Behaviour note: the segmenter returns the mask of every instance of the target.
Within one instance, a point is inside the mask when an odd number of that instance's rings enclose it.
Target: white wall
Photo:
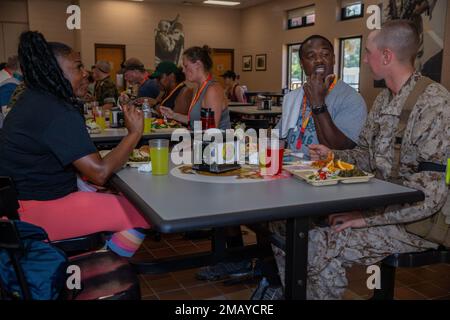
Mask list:
[[[286,45],[301,42],[312,34],[320,34],[335,42],[335,48],[338,48],[340,38],[355,36],[363,36],[363,47],[369,31],[366,25],[366,17],[362,18],[344,21],[337,21],[340,11],[338,6],[339,0],[277,0],[243,10],[241,16],[241,49],[242,55],[253,55],[253,72],[242,72],[241,65],[237,68],[241,75],[241,83],[245,83],[251,90],[280,91],[286,80],[286,67],[287,54]],[[287,20],[285,11],[313,4],[316,8],[316,22],[314,26],[286,30]],[[379,90],[373,87],[372,76],[368,67],[362,62],[361,68],[360,91],[370,108]],[[450,0],[438,0],[448,2],[446,19],[447,23],[445,38],[444,62],[442,76],[442,83],[450,90]],[[254,60],[255,54],[267,53],[267,72],[254,71]],[[366,7],[372,4],[378,4],[382,0],[365,0],[364,3]],[[238,57],[240,64],[243,57]],[[338,55],[335,61],[339,61]]]
[[[0,3],[0,62],[5,62],[9,56],[17,55],[17,50],[20,34],[24,31],[28,30],[28,25],[27,4],[26,0],[17,0],[13,1],[9,0],[2,0]]]
[[[208,45],[212,48],[226,48],[235,49],[236,62],[240,54],[240,10],[199,7],[179,6],[141,2],[100,0],[95,1],[89,0],[79,0],[82,12],[82,28],[80,33],[81,49],[83,60],[86,65],[94,64],[95,54],[95,43],[108,44],[119,44],[126,45],[126,57],[138,57],[148,68],[153,68],[155,55],[154,36],[154,30],[161,19],[172,20],[180,13],[180,21],[183,25],[185,37],[185,48],[196,45]]]
[[[66,13],[67,7],[71,4],[71,0],[28,0],[28,8],[29,24],[30,30],[42,32],[48,41],[62,42],[72,47],[76,47],[75,32],[67,29],[66,22],[68,16]]]

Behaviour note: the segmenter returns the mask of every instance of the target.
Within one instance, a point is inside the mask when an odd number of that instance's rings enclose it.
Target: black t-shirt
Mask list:
[[[77,109],[52,95],[33,90],[26,90],[6,117],[0,138],[0,176],[8,176],[12,178],[17,189],[20,200],[51,200],[60,198],[77,191],[76,172],[71,163],[87,155],[98,152],[90,138],[86,128],[84,120]]]

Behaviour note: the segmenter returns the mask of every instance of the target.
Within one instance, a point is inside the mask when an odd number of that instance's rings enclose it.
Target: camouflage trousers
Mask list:
[[[333,232],[330,228],[314,228],[309,231],[308,258],[307,299],[312,300],[334,300],[341,299],[346,289],[348,282],[345,269],[350,267],[355,263],[365,265],[374,265],[386,257],[394,253],[416,252],[438,247],[437,245],[405,231],[404,227],[400,225],[387,225],[385,226],[373,227],[358,229],[348,229],[340,233]],[[285,252],[277,247],[272,245],[281,281],[285,286]],[[271,231],[285,237],[286,233],[286,222],[276,222],[270,224]]]

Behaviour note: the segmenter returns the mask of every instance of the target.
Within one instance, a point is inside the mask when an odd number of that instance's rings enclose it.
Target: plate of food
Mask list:
[[[128,160],[127,165],[134,167],[134,166],[138,166],[144,164],[146,164],[150,162],[150,147],[147,145],[145,145],[138,149],[134,149],[132,153],[131,153],[129,157],[129,162]]]
[[[164,131],[171,132],[175,129],[179,128],[183,128],[183,126],[178,122],[174,120],[173,120],[156,119],[151,125],[152,131],[157,132],[162,132]]]
[[[150,162],[150,147],[146,145],[145,145],[138,149],[134,149],[130,155],[127,163],[125,164],[132,167],[136,167]],[[103,159],[107,154],[111,152],[113,150],[102,150],[98,152]]]
[[[94,120],[95,119],[87,119],[85,123],[89,134],[100,134],[102,131],[100,127]]]
[[[309,163],[311,170],[306,168],[303,170],[294,166],[289,166],[286,168],[293,176],[301,179],[314,186],[324,186],[335,185],[339,183],[350,184],[367,182],[375,176],[365,172],[358,168],[354,165],[343,161],[334,159],[334,155],[330,154],[326,160],[322,160]]]

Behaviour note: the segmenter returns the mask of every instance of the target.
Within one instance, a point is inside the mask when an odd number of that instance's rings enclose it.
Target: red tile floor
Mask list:
[[[139,275],[143,300],[199,300],[203,299],[218,300],[248,300],[257,283],[247,283],[232,285],[225,284],[221,281],[212,282],[208,281],[200,281],[195,278],[195,274],[198,269],[191,269],[160,275]],[[411,269],[398,269],[396,277],[395,299],[402,300],[424,300],[429,299],[450,300],[450,263]],[[152,239],[147,239],[136,255],[134,259],[152,259],[170,257],[190,253],[210,251],[210,241],[206,239],[198,240],[185,240],[182,234],[174,234],[172,235],[163,235],[161,241],[156,241]],[[367,276],[363,267],[355,266],[348,270],[349,282],[349,287],[344,296],[345,300],[358,300],[367,299],[372,295],[365,285]],[[251,231],[244,229],[244,240],[246,244],[255,243],[256,237]]]

